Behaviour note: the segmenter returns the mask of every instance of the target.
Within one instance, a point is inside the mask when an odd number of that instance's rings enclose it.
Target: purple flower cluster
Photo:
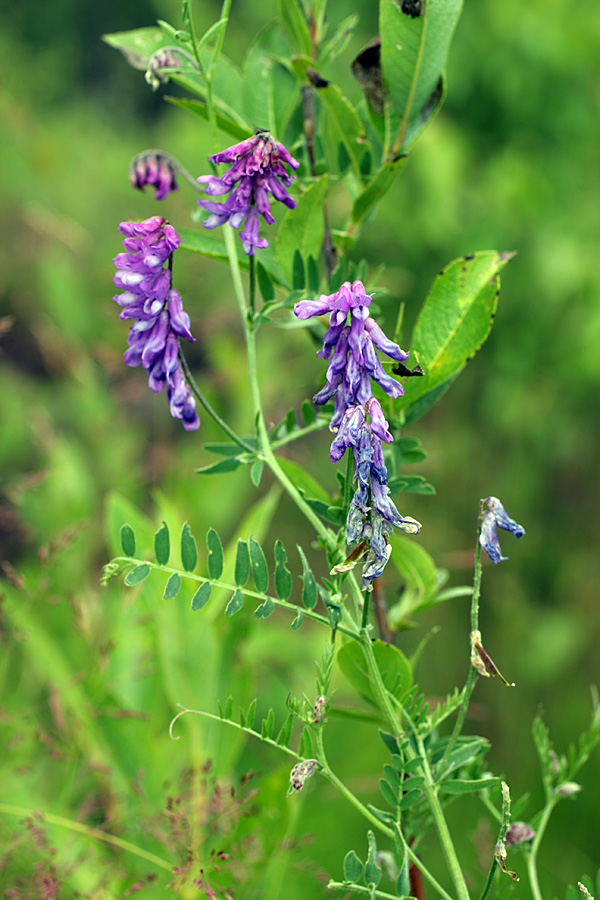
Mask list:
[[[196,201],[211,214],[203,226],[211,230],[228,222],[236,231],[244,223],[244,230],[240,232],[245,253],[250,256],[254,255],[256,248],[268,247],[268,240],[259,237],[260,215],[268,225],[275,221],[270,209],[269,195],[292,210],[297,204],[286,191],[295,177],[287,172],[284,163],[295,170],[300,166],[281,143],[277,142],[267,131],[261,131],[251,137],[209,158],[216,164],[233,163],[232,168],[221,177],[210,175],[198,177],[198,182],[205,185],[206,193],[211,196],[229,194],[227,200],[222,204],[210,201]]]
[[[495,497],[488,497],[484,502],[488,508],[483,516],[479,540],[481,546],[491,560],[495,564],[508,559],[502,555],[497,533],[497,528],[510,532],[517,538],[524,536],[526,532],[522,526],[508,516],[500,500]]]
[[[379,403],[373,396],[371,380],[375,380],[392,399],[401,396],[404,390],[401,384],[386,373],[377,355],[377,349],[396,361],[406,360],[409,355],[388,339],[378,325],[368,314],[371,298],[360,281],[344,283],[335,294],[322,296],[316,301],[300,301],[293,309],[300,320],[329,313],[329,327],[324,337],[323,349],[316,355],[330,360],[327,373],[327,384],[313,399],[319,406],[334,398],[334,411],[329,428],[337,434],[331,443],[330,458],[333,463],[339,461],[350,446],[354,452],[357,487],[350,505],[346,526],[348,545],[364,543],[369,545],[363,570],[363,588],[370,589],[374,578],[380,576],[392,552],[387,537],[394,526],[411,534],[419,533],[420,525],[415,519],[401,516],[390,498],[387,473],[382,450],[382,440],[389,444],[393,439]],[[345,571],[343,565],[336,571]]]
[[[155,200],[164,200],[170,193],[178,190],[175,165],[170,157],[158,151],[145,151],[134,158],[131,163],[129,173],[132,187],[141,190],[147,185],[153,186],[155,190]]]
[[[112,299],[122,307],[120,318],[124,320],[134,320],[128,335],[129,348],[124,355],[125,364],[133,367],[141,365],[147,370],[149,385],[152,391],[159,394],[166,385],[171,414],[181,420],[186,430],[190,431],[199,428],[195,399],[186,381],[178,356],[180,336],[193,342],[188,315],[184,312],[180,295],[171,285],[170,262],[173,253],[179,244],[179,237],[173,228],[161,217],[155,216],[140,223],[124,222],[118,227],[124,238],[123,245],[126,252],[118,254],[114,260],[117,270],[113,281],[123,292]]]

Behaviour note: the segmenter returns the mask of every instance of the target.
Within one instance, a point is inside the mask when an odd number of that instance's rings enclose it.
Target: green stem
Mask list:
[[[380,821],[346,786],[331,770],[328,764],[325,752],[323,738],[322,729],[318,729],[314,731],[319,759],[319,761],[323,767],[321,774],[329,780],[358,811],[368,820],[370,824],[388,837],[393,839],[394,835],[393,830]]]
[[[201,392],[191,372],[185,357],[180,347],[179,352],[179,359],[186,379],[192,391],[201,405],[213,419],[226,433],[232,440],[245,450],[253,454],[256,452],[254,447],[245,441],[234,432],[231,428],[218,414],[212,407]]]
[[[250,313],[253,319],[255,315],[256,278],[254,255],[250,255],[248,259],[249,263],[249,303]]]
[[[535,837],[532,843],[531,849],[527,855],[527,865],[532,894],[535,900],[543,900],[538,878],[537,869],[537,855],[539,847],[552,812],[557,801],[556,799],[552,799],[545,808],[541,819],[537,828]]]
[[[75,821],[49,813],[44,812],[42,821],[54,825],[82,834],[91,839],[98,840],[124,850],[145,860],[171,873],[173,872],[173,866],[165,860],[129,842],[118,837]],[[31,817],[39,821],[40,811],[0,803],[0,812],[9,815]]]
[[[414,865],[421,871],[424,876],[444,900],[454,900],[429,871],[409,845],[404,836],[399,826],[396,824],[396,834],[400,839],[403,845],[404,850]]]
[[[500,828],[496,846],[503,844],[510,819],[510,796],[507,784],[502,783],[502,810]],[[490,892],[492,886],[496,871],[499,865],[496,853],[494,855],[487,880],[481,895],[480,900],[486,900]]]

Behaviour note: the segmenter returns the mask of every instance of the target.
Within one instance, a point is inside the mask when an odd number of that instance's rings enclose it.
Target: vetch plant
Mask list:
[[[190,0],[184,0],[182,27],[159,26],[106,37],[156,86],[172,80],[193,96],[169,101],[193,114],[211,137],[210,160],[194,159],[196,176],[183,179],[209,199],[196,200],[204,218],[192,229],[157,216],[120,226],[126,251],[115,258],[122,319],[132,320],[126,364],[145,367],[152,391],[166,389],[171,412],[190,432],[198,429],[197,403],[220,426],[227,440],[207,448],[221,458],[200,470],[201,477],[221,477],[245,467],[255,488],[267,468],[306,520],[307,534],[298,535],[296,564],[278,539],[271,558],[252,534],[226,549],[214,527],[207,530],[207,568],[198,572],[198,547],[187,523],[180,529],[181,566],[171,561],[171,535],[165,522],[156,533],[153,554],[137,551],[135,530],[126,522],[121,529],[122,554],[104,567],[105,582],[121,574],[129,587],[167,576],[160,603],[175,603],[184,581],[194,584],[190,630],[208,605],[220,602],[229,618],[252,602],[256,619],[268,619],[277,610],[291,621],[289,640],[300,640],[306,618],[323,630],[324,648],[315,685],[301,698],[290,695],[257,722],[257,700],[234,717],[231,696],[216,708],[198,685],[198,710],[181,708],[170,725],[175,740],[179,717],[192,714],[219,721],[288,757],[290,804],[302,790],[308,804],[324,780],[340,793],[366,828],[364,845],[356,850],[342,847],[330,864],[332,894],[383,898],[438,896],[448,900],[505,896],[526,870],[533,898],[543,900],[536,858],[550,815],[559,800],[576,795],[575,776],[600,739],[600,709],[595,701],[591,725],[565,757],[556,755],[541,719],[533,725],[545,793],[543,808],[522,820],[528,800],[513,801],[507,783],[487,769],[488,740],[464,732],[469,706],[478,678],[494,676],[509,685],[485,649],[479,622],[484,551],[495,564],[503,561],[496,528],[521,538],[525,533],[495,496],[482,500],[476,532],[473,588],[447,588],[432,576],[429,588],[412,591],[409,542],[427,542],[427,524],[402,513],[411,504],[397,493],[434,493],[422,476],[407,474],[404,467],[424,456],[420,443],[402,432],[438,403],[489,335],[498,299],[501,271],[514,254],[489,250],[471,252],[447,265],[436,277],[418,315],[407,352],[381,328],[376,277],[367,260],[355,261],[355,242],[367,228],[377,228],[377,208],[401,172],[416,139],[441,106],[445,93],[444,63],[461,8],[460,0],[379,1],[379,37],[346,66],[354,72],[364,96],[355,105],[330,78],[331,58],[343,56],[355,16],[330,34],[326,0],[282,0],[279,18],[256,37],[240,70],[223,51],[230,4],[225,0],[220,19],[200,37],[195,33]],[[222,303],[236,303],[246,343],[250,416],[241,435],[209,404],[185,357],[185,343],[193,341],[191,324],[175,285],[173,260],[183,249],[228,263],[231,278],[223,286]],[[468,675],[461,689],[445,688],[446,700],[427,701],[415,680],[415,664],[402,650],[402,632],[420,611],[459,596],[471,596],[470,627],[461,652]],[[323,343],[317,355],[327,362],[326,383],[302,409],[301,423],[292,409],[280,424],[270,428],[259,385],[258,330],[278,327],[283,355],[291,325]],[[383,742],[388,758],[378,776],[382,805],[371,804],[340,778],[328,761],[326,741],[333,712],[333,677],[344,676],[357,704],[346,711],[370,722],[372,743]],[[467,793],[476,796],[498,830],[486,873],[466,871],[447,819],[447,807]],[[167,203],[182,167],[162,150],[136,156],[132,171],[133,187],[155,186],[155,199]],[[328,460],[314,457],[310,473],[285,457],[285,447],[328,426],[333,434]],[[392,578],[390,558],[398,562],[406,592],[396,607],[386,608],[381,585]],[[341,462],[336,496],[320,485],[320,472]],[[302,547],[316,542],[327,574],[317,577]],[[434,839],[446,866],[443,875],[428,861]],[[187,304],[192,321],[201,315],[201,298]],[[330,204],[331,185],[346,201]]]

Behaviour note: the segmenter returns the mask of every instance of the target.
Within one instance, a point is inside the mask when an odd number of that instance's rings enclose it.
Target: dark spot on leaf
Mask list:
[[[411,370],[402,363],[398,361],[392,368],[392,372],[397,375],[404,377],[423,376],[424,372],[421,366],[419,365],[416,366]]]
[[[323,79],[315,69],[311,67],[307,67],[306,72],[308,78],[313,87],[318,88],[325,88],[329,85],[329,81]]]
[[[425,0],[402,0],[400,7],[402,12],[412,18],[416,18],[422,16],[425,10]]]
[[[467,271],[467,266],[463,265],[461,268],[462,273]]]
[[[472,253],[470,254],[465,255],[464,259],[467,261],[471,260],[474,258],[474,254]]]
[[[380,57],[381,39],[377,36],[357,55],[351,66],[353,74],[364,93],[368,104],[372,111],[379,115],[383,115],[384,103],[384,91]]]
[[[420,118],[420,123],[426,123],[438,106],[442,98],[444,86],[443,78],[440,76],[435,88],[421,111]]]

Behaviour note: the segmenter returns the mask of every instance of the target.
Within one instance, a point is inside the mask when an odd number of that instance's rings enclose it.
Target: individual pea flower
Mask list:
[[[160,49],[153,54],[148,63],[148,67],[145,76],[146,82],[152,87],[153,91],[157,90],[161,83],[167,83],[169,79],[168,69],[175,69],[180,70],[182,65],[182,58],[188,59],[197,69],[197,63],[184,51],[176,47],[170,48],[166,47]]]
[[[556,787],[556,793],[561,797],[569,797],[573,796],[582,790],[582,786],[574,782],[566,782]]]
[[[508,826],[505,836],[505,842],[507,846],[512,846],[517,845],[531,841],[535,836],[536,832],[528,823],[522,822],[514,822]]]
[[[375,321],[368,313],[372,294],[366,294],[363,283],[357,280],[352,283],[346,281],[338,291],[330,295],[323,295],[316,301],[301,301],[294,306],[294,315],[303,320],[329,313],[329,327],[324,336],[322,349],[316,354],[326,360],[330,358],[327,374],[327,384],[313,399],[317,405],[323,405],[334,397],[334,411],[329,428],[336,432],[347,409],[364,405],[372,396],[371,379],[378,383],[389,397],[396,398],[401,397],[405,390],[402,385],[385,372],[375,350],[381,351],[395,361],[405,361],[409,355],[387,337]],[[349,313],[351,324],[346,324]],[[391,435],[383,440],[392,440]]]
[[[509,517],[499,499],[495,497],[489,497],[483,502],[488,507],[483,516],[479,540],[481,546],[491,560],[495,564],[508,559],[502,555],[497,535],[497,527],[509,532],[517,538],[525,535],[525,531],[522,526]]]
[[[322,768],[316,759],[309,759],[301,762],[294,766],[290,773],[290,786],[287,793],[290,794],[302,790],[307,779],[313,775],[317,767]]]
[[[178,190],[176,165],[172,157],[160,151],[154,150],[148,150],[134,157],[130,165],[129,174],[132,187],[141,190],[147,185],[153,186],[155,190],[155,200],[164,200],[170,193]]]
[[[180,295],[171,285],[171,263],[173,251],[179,246],[179,237],[173,228],[162,217],[154,216],[140,223],[124,222],[118,227],[122,235],[125,252],[117,255],[114,261],[118,271],[112,281],[124,291],[112,299],[122,307],[120,318],[124,320],[134,320],[128,335],[128,349],[123,356],[126,364],[132,367],[142,365],[148,373],[149,388],[158,394],[166,387],[171,414],[182,421],[185,430],[192,431],[199,427],[195,399],[184,375],[179,358],[179,338],[183,337],[193,343],[188,314],[184,311]]]
[[[324,722],[327,709],[327,698],[323,695],[319,695],[316,700],[313,706],[313,721],[316,725]]]
[[[211,214],[203,224],[205,228],[212,229],[227,223],[237,231],[244,222],[244,230],[239,232],[247,256],[255,255],[256,248],[268,247],[268,240],[259,237],[260,215],[268,225],[275,221],[270,209],[269,195],[292,210],[297,204],[286,190],[296,176],[289,174],[284,164],[296,171],[300,163],[292,157],[285,147],[274,139],[268,131],[260,130],[253,136],[210,157],[215,164],[232,163],[232,168],[221,177],[210,175],[198,177],[198,183],[205,185],[206,194],[212,196],[230,194],[223,204],[211,201],[196,201]]]

